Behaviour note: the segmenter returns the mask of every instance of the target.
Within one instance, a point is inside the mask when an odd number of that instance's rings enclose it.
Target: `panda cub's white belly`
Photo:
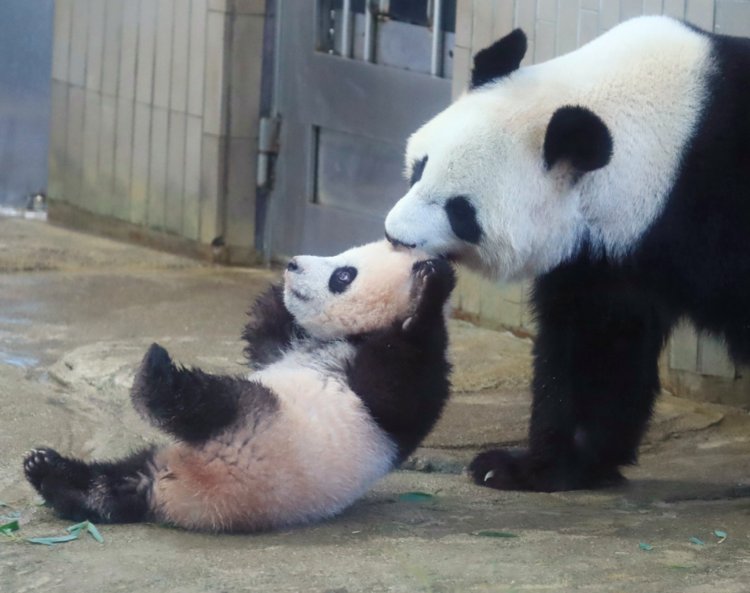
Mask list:
[[[346,383],[345,365],[354,355],[354,347],[342,341],[320,346],[302,344],[286,353],[281,360],[251,375],[250,380],[259,382],[273,391],[279,399],[280,407],[265,435],[254,435],[258,445],[275,449],[269,452],[277,461],[276,476],[273,480],[287,480],[288,490],[283,483],[277,483],[278,493],[291,504],[287,511],[307,515],[307,520],[335,513],[363,494],[373,483],[391,470],[396,456],[396,446],[374,421],[362,402]]]

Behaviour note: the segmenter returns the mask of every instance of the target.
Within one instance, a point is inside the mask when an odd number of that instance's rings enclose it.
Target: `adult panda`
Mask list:
[[[254,531],[302,523],[331,516],[351,504],[375,482],[411,453],[439,418],[449,392],[445,305],[456,280],[450,264],[415,251],[398,250],[383,241],[348,250],[334,257],[297,256],[288,265],[283,289],[274,286],[257,301],[243,335],[255,372],[246,378],[215,375],[176,366],[162,347],[151,346],[133,383],[132,398],[136,409],[153,424],[177,439],[174,443],[145,449],[120,460],[87,462],[62,456],[51,448],[31,450],[23,461],[27,479],[61,517],[108,522],[160,521],[199,531]]]
[[[702,329],[724,337],[735,361],[750,360],[750,40],[711,34],[666,17],[643,17],[624,22],[578,50],[544,63],[518,69],[527,47],[523,33],[518,29],[476,55],[472,77],[473,89],[417,131],[408,142],[406,164],[412,187],[388,214],[384,229],[392,242],[454,257],[488,276],[505,280],[536,277],[531,299],[539,328],[534,350],[533,400],[528,450],[490,450],[476,457],[470,468],[475,482],[496,488],[547,491],[601,487],[621,481],[620,466],[633,464],[659,388],[657,359],[676,321],[687,316]]]

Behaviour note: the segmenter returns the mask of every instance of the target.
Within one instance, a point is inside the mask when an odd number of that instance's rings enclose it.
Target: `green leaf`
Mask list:
[[[639,548],[644,551],[651,551],[653,550],[653,546],[652,545],[647,543],[642,542],[640,543],[639,544]]]
[[[705,542],[699,538],[692,536],[689,541],[692,543],[696,545],[701,546],[705,545]]]
[[[89,533],[96,541],[100,543],[104,543],[104,539],[97,528],[93,523],[88,522],[87,529]]]
[[[714,536],[720,539],[725,539],[728,537],[727,533],[721,530],[714,530],[713,535],[714,533]]]
[[[504,531],[492,530],[481,530],[473,533],[473,535],[482,537],[499,538],[515,538],[519,537],[517,534],[509,532]]]
[[[17,519],[1,525],[0,526],[0,532],[5,535],[9,535],[13,532],[20,530],[20,526]]]
[[[64,543],[72,541],[78,539],[80,531],[66,535],[60,536],[47,537],[29,538],[25,540],[33,544],[39,544],[51,546],[60,543]]]
[[[435,498],[432,494],[424,492],[414,491],[416,492],[411,492],[403,493],[399,495],[399,500],[409,502],[423,502],[431,500]]]
[[[69,532],[70,533],[79,533],[79,532],[88,528],[89,523],[88,521],[84,521],[70,526],[65,530]]]

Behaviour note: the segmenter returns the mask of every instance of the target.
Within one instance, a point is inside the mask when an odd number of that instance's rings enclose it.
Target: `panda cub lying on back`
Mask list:
[[[191,529],[221,531],[254,531],[329,517],[348,506],[414,450],[439,418],[449,392],[445,305],[456,281],[449,263],[379,242],[355,248],[333,257],[300,256],[291,260],[285,273],[283,290],[277,285],[257,300],[243,336],[256,371],[248,378],[213,375],[176,366],[162,347],[152,344],[142,363],[132,389],[133,405],[147,420],[178,439],[174,444],[146,449],[119,461],[89,463],[61,456],[52,449],[34,449],[23,460],[28,480],[60,516],[72,519],[108,522],[160,521]]]

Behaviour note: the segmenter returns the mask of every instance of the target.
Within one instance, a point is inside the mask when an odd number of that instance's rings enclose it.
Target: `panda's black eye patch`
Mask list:
[[[343,293],[354,280],[357,275],[357,268],[346,266],[335,269],[331,275],[329,281],[329,290],[335,294]]]
[[[428,156],[426,156],[416,162],[413,167],[410,178],[410,186],[412,186],[421,179],[426,165],[428,160]]]
[[[475,244],[479,243],[483,233],[481,228],[478,222],[475,208],[467,198],[463,196],[458,196],[448,199],[445,205],[445,210],[448,217],[451,228],[456,236],[460,239],[469,243]]]

